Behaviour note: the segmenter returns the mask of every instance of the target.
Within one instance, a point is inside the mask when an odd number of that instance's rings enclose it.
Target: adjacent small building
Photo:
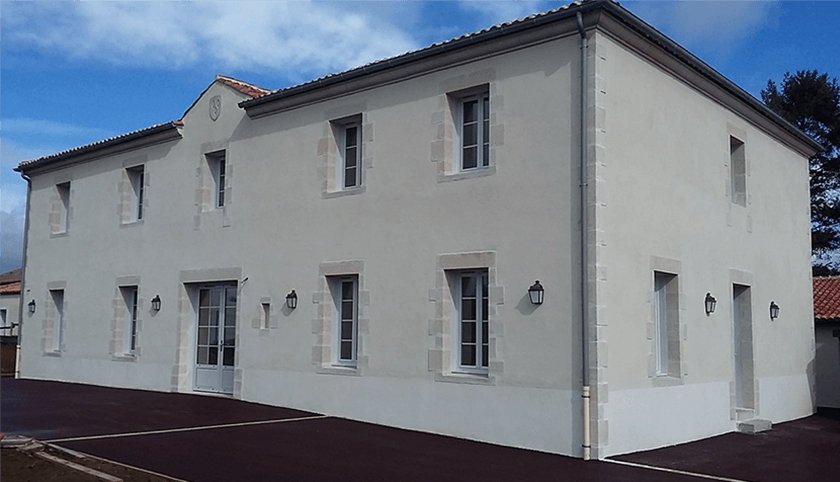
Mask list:
[[[820,146],[709,66],[616,3],[586,0],[295,86],[271,91],[229,77],[217,76],[180,119],[23,163],[17,169],[30,181],[25,256],[26,311],[21,332],[20,376],[150,390],[217,394],[388,425],[573,456],[597,458],[684,442],[752,426],[809,416],[814,410],[808,159]]]
[[[816,356],[816,404],[818,408],[840,409],[840,277],[834,276],[813,278]]]
[[[0,339],[5,344],[9,344],[16,345],[17,339],[20,311],[20,300],[22,269],[17,269],[0,274]]]

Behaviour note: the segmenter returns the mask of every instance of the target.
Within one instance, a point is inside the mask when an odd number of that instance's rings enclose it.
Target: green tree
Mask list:
[[[825,73],[821,74],[815,70],[800,70],[794,74],[786,73],[778,87],[773,80],[769,80],[765,89],[761,91],[762,101],[781,116],[820,143],[825,148],[810,158],[810,185],[812,240],[812,253],[816,258],[814,273],[840,273],[840,267],[830,261],[830,254],[840,248],[840,87],[836,78],[831,78]]]

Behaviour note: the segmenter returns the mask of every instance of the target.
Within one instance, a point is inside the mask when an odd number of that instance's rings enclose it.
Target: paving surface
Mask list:
[[[708,480],[697,476],[607,462],[589,461],[362,423],[300,411],[214,397],[106,388],[86,385],[4,378],[0,384],[2,415],[0,429],[6,434],[20,434],[53,441],[58,445],[190,481],[256,481],[265,480],[320,481],[325,479],[403,481],[668,481],[683,482]],[[615,458],[620,462],[649,465],[746,481],[836,481],[840,472],[836,455],[840,446],[840,421],[819,417],[777,425],[772,432],[755,436],[729,434],[689,444]]]

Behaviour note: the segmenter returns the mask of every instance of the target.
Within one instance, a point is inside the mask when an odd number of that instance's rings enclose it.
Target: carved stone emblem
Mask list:
[[[212,120],[215,121],[220,117],[222,104],[221,103],[221,97],[217,95],[210,99],[209,110],[209,115]]]

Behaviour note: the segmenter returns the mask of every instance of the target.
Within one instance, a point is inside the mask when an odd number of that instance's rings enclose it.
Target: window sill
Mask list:
[[[60,232],[55,232],[51,233],[50,237],[53,238],[57,238],[66,237],[69,235],[68,231],[62,231]]]
[[[668,375],[659,375],[652,377],[653,387],[667,387],[683,385],[683,381],[681,378]]]
[[[120,355],[116,355],[112,356],[112,361],[127,362],[132,362],[136,361],[136,355],[132,354],[122,354]]]
[[[366,187],[363,183],[363,185],[351,188],[333,191],[326,191],[322,192],[322,199],[329,199],[347,196],[362,194],[366,191]]]
[[[129,228],[138,226],[142,226],[144,222],[144,220],[135,220],[133,221],[126,222],[120,224],[120,228]]]
[[[440,382],[478,385],[495,385],[495,378],[486,373],[453,372],[449,373],[435,373],[435,381]]]
[[[438,174],[438,182],[445,182],[476,178],[490,176],[496,174],[496,168],[494,164],[487,167],[477,168],[465,171]]]
[[[54,357],[60,357],[62,356],[62,352],[60,351],[56,351],[50,350],[52,351],[47,351],[43,352],[44,357],[45,356]]]
[[[361,373],[357,366],[347,366],[335,365],[333,366],[327,366],[319,368],[315,373],[322,374],[333,375],[356,376],[361,376]]]

